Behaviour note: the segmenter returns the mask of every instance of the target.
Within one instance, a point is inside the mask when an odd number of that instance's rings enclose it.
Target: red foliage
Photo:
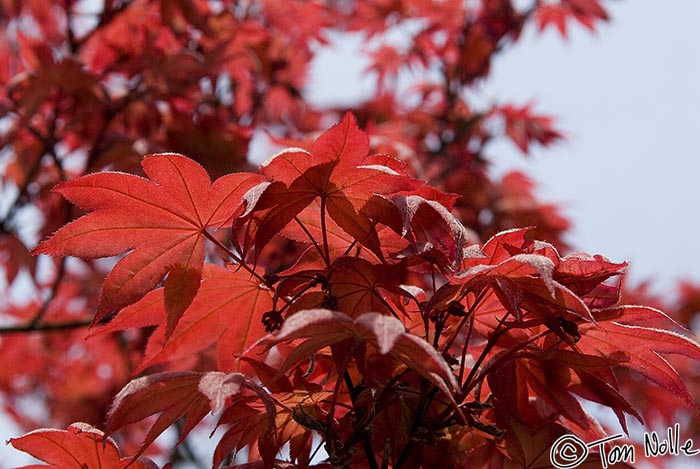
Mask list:
[[[40,465],[22,466],[26,469],[36,468],[79,469],[98,467],[106,469],[125,469],[129,467],[136,469],[158,469],[152,461],[146,459],[135,461],[131,458],[120,458],[119,450],[113,440],[105,436],[103,432],[89,425],[81,423],[75,423],[68,426],[68,430],[48,429],[39,429],[17,438],[8,440],[15,448],[24,451],[49,464],[50,465]]]
[[[595,29],[596,22],[609,20],[609,16],[599,0],[562,0],[551,2],[543,2],[537,6],[535,19],[540,31],[550,26],[556,26],[562,36],[567,37],[567,29],[569,21],[575,19],[582,25],[591,30]]]
[[[213,185],[203,168],[191,160],[175,154],[163,154],[156,157],[143,158],[142,165],[151,181],[131,175],[113,172],[105,172],[88,175],[57,185],[53,190],[80,207],[93,212],[66,225],[32,251],[34,254],[73,255],[84,259],[111,256],[131,251],[113,267],[104,284],[95,318],[96,323],[110,312],[135,302],[151,290],[167,275],[164,292],[170,332],[198,291],[205,254],[205,236],[207,228],[222,226],[229,222],[241,204],[241,197],[261,178],[255,174],[239,173],[219,178]]]
[[[551,443],[570,432],[589,442],[607,433],[581,402],[588,399],[610,410],[626,430],[628,416],[655,424],[664,414],[649,410],[647,403],[673,411],[672,419],[696,411],[699,346],[685,329],[651,305],[678,312],[675,318],[687,325],[695,321],[700,293],[686,284],[679,305],[666,304],[620,286],[626,265],[595,255],[569,252],[562,238],[569,225],[556,206],[538,201],[528,176],[514,172],[495,182],[488,174],[488,145],[496,138],[509,138],[526,154],[534,143],[547,146],[562,138],[551,117],[534,112],[531,105],[499,104],[481,109],[467,100],[469,87],[487,76],[492,59],[530,23],[557,26],[563,35],[571,18],[590,28],[608,16],[599,0],[536,1],[526,10],[507,0],[428,2],[392,1],[314,2],[301,1],[227,2],[142,0],[133,2],[108,1],[94,13],[81,2],[8,2],[0,24],[10,46],[0,44],[2,182],[8,201],[1,220],[0,259],[8,284],[2,309],[0,386],[7,413],[25,427],[55,426],[9,440],[13,446],[46,462],[51,467],[122,468],[145,452],[176,464],[193,453],[153,444],[159,434],[174,428],[179,445],[187,448],[190,433],[212,412],[221,432],[214,435],[213,467],[521,467],[548,466]],[[376,94],[350,111],[315,108],[308,98],[306,71],[332,31],[355,31],[372,38],[369,71],[377,77]],[[270,157],[256,169],[246,161],[254,135],[295,146]],[[408,68],[434,76],[399,94],[398,84]],[[10,292],[24,275],[34,282],[29,302]],[[40,402],[47,417],[42,420],[19,405],[28,398]],[[23,223],[28,212],[43,214],[32,229]],[[388,39],[393,32],[407,33],[403,46]],[[152,461],[141,458],[128,467],[155,467]],[[318,136],[310,136],[329,121],[340,121]],[[602,455],[591,453],[588,464],[600,464]]]

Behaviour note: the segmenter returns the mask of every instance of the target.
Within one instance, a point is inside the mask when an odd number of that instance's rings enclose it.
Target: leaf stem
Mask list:
[[[473,329],[475,319],[473,313],[469,318],[469,323],[464,346],[462,352],[460,363],[460,370],[458,380],[459,383],[463,382],[464,375],[466,363],[466,358],[467,352]]]
[[[425,336],[425,341],[430,341],[430,320],[429,315],[430,311],[425,310],[419,303],[419,308],[423,321]],[[434,267],[433,263],[430,263],[432,284],[432,297],[434,297],[436,290],[436,283]]]
[[[370,469],[379,469],[376,460],[369,436],[370,435],[364,435],[361,440],[361,441],[368,463]],[[348,389],[352,404],[353,404],[353,410],[357,409],[356,408],[355,403],[356,399],[355,392],[355,388],[349,373],[345,369],[344,376],[344,381]]]
[[[329,268],[331,264],[328,242],[326,222],[326,199],[322,195],[320,204],[321,216],[321,227],[322,231],[323,245],[325,256],[326,263]]]
[[[290,299],[285,298],[277,296],[277,294],[275,291],[275,298],[282,298],[285,303],[277,312],[281,314],[289,307],[294,304],[296,300],[306,293],[306,292],[312,288],[314,288],[314,284],[309,284],[302,289],[302,290],[297,293]]]
[[[189,463],[199,469],[206,469],[206,465],[201,461],[199,460],[187,438],[182,439],[183,428],[183,424],[180,420],[176,422],[175,427],[177,431],[180,443],[176,448],[176,454],[181,457],[183,462]]]
[[[342,256],[343,257],[345,257],[349,255],[352,250],[358,243],[359,242],[355,239],[353,239],[353,240],[349,245],[348,247],[344,252]]]
[[[42,160],[44,156],[52,150],[53,144],[50,137],[45,136],[37,129],[28,123],[22,125],[27,131],[37,139],[42,146],[42,148],[36,159],[27,172],[24,180],[21,185],[18,185],[18,190],[14,201],[10,204],[2,223],[1,231],[9,233],[14,230],[11,225],[15,215],[24,204],[23,200],[27,194],[28,189],[30,185],[37,176],[42,165]],[[2,149],[11,144],[11,139],[7,139],[9,140],[3,145]],[[21,120],[25,119],[18,113],[17,114]],[[55,130],[55,123],[50,127]]]
[[[382,304],[387,308],[392,315],[398,319],[399,318],[398,314],[394,309],[382,295],[374,289],[372,289],[371,292],[372,295],[379,299]]]
[[[209,231],[203,230],[204,236],[208,239],[224,252],[240,266],[250,273],[252,275],[258,279],[261,283],[265,283],[264,277],[259,274],[252,268],[245,263],[239,256],[213,236]]]
[[[508,351],[502,355],[496,360],[489,364],[489,366],[483,369],[475,379],[474,377],[473,383],[469,383],[472,389],[484,379],[490,370],[504,362],[505,360],[510,358],[525,347],[535,341],[552,333],[552,330],[546,330],[522,342],[516,346],[508,349]],[[555,346],[561,343],[561,339]]]
[[[443,348],[443,352],[447,352],[455,340],[459,333],[461,329],[468,319],[473,317],[475,313],[476,309],[484,298],[489,290],[485,288],[475,299],[474,302],[465,313],[464,317],[454,332],[446,342]],[[468,340],[465,344],[465,348],[468,344]]]
[[[295,220],[310,240],[318,252],[321,257],[323,258],[326,263],[327,267],[330,267],[328,260],[324,255],[324,253],[321,249],[317,242],[311,234],[303,223],[295,216],[294,218]]]
[[[336,404],[337,403],[341,385],[345,379],[345,375],[347,372],[347,368],[356,350],[358,343],[354,342],[350,349],[344,358],[341,367],[338,371],[338,378],[334,387],[334,390],[330,408],[327,416],[327,420],[326,424],[329,429],[333,428],[333,423]],[[349,387],[348,391],[351,395],[352,391]]]
[[[459,403],[467,396],[473,387],[472,381],[476,375],[481,365],[500,338],[505,331],[502,328],[506,319],[510,314],[509,310],[499,321],[498,324],[491,335],[484,349],[476,361],[465,381],[462,383],[462,390],[458,395],[456,401]]]
[[[423,414],[428,408],[437,391],[437,388],[433,387],[428,381],[421,377],[421,394],[419,401],[418,408],[414,416],[409,433],[409,442],[405,445],[394,466],[394,469],[400,469],[406,463],[411,452],[415,445],[411,444],[410,438],[411,439],[423,421]]]

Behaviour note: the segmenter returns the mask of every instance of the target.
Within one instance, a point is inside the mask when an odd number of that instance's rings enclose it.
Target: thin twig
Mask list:
[[[410,430],[409,431],[409,442],[405,445],[396,462],[393,469],[400,469],[407,461],[415,445],[411,444],[411,439],[422,423],[425,411],[429,408],[433,396],[435,396],[437,389],[429,383],[426,379],[421,377],[421,394],[419,399],[418,408],[414,415]]]
[[[473,383],[472,381],[475,377],[481,365],[497,342],[498,342],[502,334],[506,332],[509,329],[502,329],[506,319],[510,314],[509,310],[499,321],[480,356],[479,356],[466,379],[462,384],[462,391],[458,396],[457,403],[461,402],[469,393],[473,387]]]
[[[313,460],[316,456],[319,451],[323,446],[324,445],[324,441],[321,439],[316,447],[316,449],[310,454],[307,465],[310,466]]]
[[[35,315],[28,325],[30,327],[34,327],[38,326],[41,320],[47,311],[52,301],[55,297],[62,281],[65,271],[65,265],[66,259],[61,257],[57,268],[56,277],[53,282],[49,295],[44,301]]]
[[[469,318],[469,324],[465,340],[465,343],[462,352],[460,364],[460,370],[459,375],[458,382],[463,382],[465,368],[466,366],[466,357],[469,343],[471,339],[471,335],[474,327],[475,318],[473,314]]]
[[[317,242],[311,234],[303,223],[295,216],[294,219],[298,224],[313,244],[316,249],[321,257],[323,258],[327,265],[327,267],[331,267],[328,263],[328,259],[324,258],[324,253],[321,249]]]
[[[178,452],[181,456],[183,460],[190,463],[199,469],[206,469],[206,465],[195,453],[189,442],[188,438],[184,438],[178,446]],[[183,425],[181,421],[176,422],[176,427],[179,437],[182,437],[183,429]]]
[[[369,434],[365,434],[362,438],[361,441],[370,469],[379,469],[370,440]],[[345,369],[344,376],[344,380],[349,393],[354,411],[356,408],[356,395],[355,388],[349,373]],[[365,426],[370,422],[365,422]]]
[[[0,334],[24,333],[39,332],[62,331],[86,327],[91,325],[92,321],[91,319],[86,319],[80,320],[58,323],[40,324],[29,324],[18,326],[14,326],[0,327]]]
[[[326,219],[326,201],[324,197],[321,197],[320,209],[321,211],[321,227],[322,231],[323,245],[325,256],[326,263],[329,268],[331,264],[330,257],[327,234]]]
[[[257,273],[254,269],[249,266],[235,253],[227,247],[206,230],[203,231],[204,236],[222,250],[241,267],[248,271],[251,275],[255,277],[262,283],[266,283],[264,277]]]
[[[497,359],[492,362],[480,372],[478,376],[474,380],[473,384],[470,386],[473,388],[482,381],[491,370],[499,365],[530,344],[552,333],[553,331],[548,329],[520,343],[516,346],[511,348]],[[550,348],[555,347],[562,343],[562,338]]]
[[[343,257],[345,257],[349,255],[352,250],[358,243],[359,242],[355,239],[353,239],[353,240],[348,247],[344,252],[342,256]],[[358,252],[359,254],[359,249]]]
[[[12,231],[10,224],[11,221],[17,212],[23,205],[22,200],[27,194],[29,186],[37,175],[42,163],[42,159],[48,148],[42,148],[41,153],[28,170],[25,179],[19,187],[15,199],[9,207],[3,220],[2,221],[2,229],[4,232],[8,232]],[[34,129],[27,125],[27,130],[29,130],[31,134],[37,137],[42,144],[45,142],[44,137]]]
[[[75,54],[77,51],[77,45],[72,27],[73,19],[74,21],[71,5],[73,2],[70,0],[64,0],[64,7],[66,18],[66,32],[67,40],[69,47],[71,53]]]
[[[447,352],[455,340],[467,319],[474,316],[476,309],[484,298],[486,294],[489,290],[485,289],[475,298],[474,302],[465,313],[464,317],[454,332],[450,337],[445,343],[443,347],[443,352]]]

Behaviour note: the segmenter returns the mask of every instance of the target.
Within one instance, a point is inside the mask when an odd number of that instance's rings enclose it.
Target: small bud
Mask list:
[[[264,326],[266,332],[269,333],[273,332],[281,327],[283,320],[282,315],[278,311],[272,310],[264,313],[262,317],[262,323]]]
[[[265,275],[264,277],[265,283],[268,288],[272,288],[276,282],[277,283],[279,280],[279,276],[275,274],[271,274],[269,275]]]
[[[557,319],[562,329],[565,333],[573,338],[574,342],[578,342],[581,338],[581,336],[578,329],[578,325],[574,322],[568,320],[561,316],[560,315]]]
[[[331,310],[337,310],[338,308],[338,303],[337,298],[329,294],[328,294],[324,296],[320,307],[325,308]]]
[[[447,311],[451,316],[460,317],[465,317],[466,313],[464,305],[457,301],[451,301],[448,305]]]

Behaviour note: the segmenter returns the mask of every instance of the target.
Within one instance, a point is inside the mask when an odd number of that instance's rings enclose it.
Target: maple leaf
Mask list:
[[[21,111],[20,115],[27,120],[36,114],[41,114],[53,92],[58,90],[66,96],[66,105],[74,106],[76,102],[83,100],[88,103],[94,104],[99,103],[99,88],[97,78],[85,70],[78,61],[71,57],[66,57],[55,63],[51,62],[45,64],[34,73],[17,75],[8,85],[8,93]]]
[[[107,416],[107,429],[113,431],[142,420],[154,414],[160,414],[151,427],[137,455],[142,453],[158,436],[179,419],[184,417],[179,443],[183,440],[202,419],[211,411],[223,420],[227,420],[226,410],[233,407],[237,412],[241,409],[235,406],[235,400],[250,391],[263,401],[266,414],[260,434],[260,439],[275,439],[274,424],[275,406],[265,391],[257,384],[241,373],[203,372],[187,372],[166,372],[149,375],[132,381],[123,388],[115,398]],[[267,463],[275,454],[268,453],[262,456]],[[223,440],[218,445],[226,444]]]
[[[470,239],[474,239],[478,236],[463,225],[451,212],[458,195],[445,193],[424,184],[411,192],[406,191],[392,196],[372,196],[362,209],[362,214],[390,228],[382,233],[381,241],[387,246],[393,245],[392,257],[404,258],[419,257],[446,270],[458,268],[462,260],[463,252]],[[407,247],[397,244],[386,235],[393,232],[400,237],[404,244],[408,243]]]
[[[212,264],[205,264],[202,271],[203,279],[194,299],[170,334],[167,330],[166,313],[163,287],[150,292],[139,301],[125,308],[109,323],[98,328],[93,334],[101,334],[124,329],[158,325],[151,337],[143,359],[137,370],[140,371],[159,363],[181,359],[203,350],[216,342],[219,370],[231,370],[237,367],[236,358],[242,354],[265,333],[261,320],[263,313],[272,309],[272,291],[246,271],[226,269]]]
[[[160,413],[145,437],[140,449],[139,454],[143,452],[158,436],[177,420],[184,416],[183,439],[211,409],[209,399],[199,391],[199,384],[203,377],[203,373],[195,372],[165,372],[148,375],[131,381],[116,395],[107,415],[106,428],[111,432],[130,424],[136,423],[149,416]],[[241,389],[236,389],[231,391],[235,393]]]
[[[85,423],[72,423],[66,430],[52,429],[38,429],[17,438],[12,438],[8,441],[17,449],[27,453],[49,464],[25,466],[17,469],[39,469],[43,468],[70,469],[98,468],[105,469],[158,469],[157,465],[146,458],[135,461],[131,458],[121,458],[117,444],[110,438],[106,437],[103,432]]]
[[[262,178],[258,175],[247,173],[232,174],[219,178],[212,184],[205,170],[192,160],[177,154],[161,154],[146,156],[141,163],[150,180],[125,173],[108,172],[91,174],[58,185],[53,189],[75,204],[91,212],[61,228],[54,235],[37,246],[32,252],[57,256],[71,255],[86,259],[116,255],[131,251],[117,263],[105,279],[94,323],[113,311],[135,302],[152,289],[168,274],[164,291],[169,331],[173,329],[179,318],[193,299],[199,287],[205,252],[205,230],[209,227],[220,227],[230,220],[241,203],[241,196]]]
[[[285,278],[277,285],[276,293],[281,297],[296,298],[289,308],[289,314],[302,309],[329,308],[354,316],[370,311],[396,315],[404,309],[399,299],[410,294],[402,287],[407,275],[405,260],[396,264],[374,264],[362,257],[337,256],[329,268],[324,270],[316,249],[308,248],[293,267],[282,272],[280,276]]]
[[[573,253],[566,256],[556,265],[553,277],[559,282],[565,285],[576,294],[580,296],[588,295],[596,288],[600,286],[602,281],[606,280],[611,277],[622,274],[624,270],[627,266],[627,262],[618,263],[614,263],[602,256],[598,255],[591,256],[591,255],[579,253]]]
[[[406,55],[401,52],[394,47],[387,45],[383,45],[369,52],[368,57],[371,61],[371,65],[367,67],[366,71],[376,73],[377,77],[377,82],[380,87],[385,87],[387,83],[391,83],[399,73],[402,68],[406,65],[408,61]]]
[[[380,354],[392,356],[440,388],[448,397],[453,396],[447,385],[455,389],[459,387],[455,378],[446,362],[434,348],[418,336],[406,332],[405,327],[398,319],[373,312],[363,314],[354,319],[343,313],[322,309],[302,310],[286,319],[281,329],[271,337],[261,340],[260,344],[269,348],[281,342],[302,338],[309,338],[306,342],[298,345],[289,355],[280,369],[285,371],[316,350],[349,339],[361,342],[369,342],[376,346]]]
[[[214,452],[213,467],[218,467],[229,455],[243,449],[248,449],[248,461],[258,459],[257,452],[262,456],[262,464],[250,463],[252,467],[270,467],[269,462],[279,455],[280,447],[288,445],[291,460],[299,462],[311,460],[312,428],[320,432],[319,418],[322,414],[321,404],[332,396],[332,392],[310,391],[299,386],[293,391],[274,395],[274,401],[280,405],[276,410],[270,407],[273,402],[271,397],[265,397],[262,403],[243,398],[232,403],[221,415],[217,426],[227,427]],[[274,467],[307,467],[307,464],[289,465],[277,459]],[[279,376],[273,380],[278,381],[280,373],[269,367],[269,371]],[[308,429],[302,422],[309,425]]]
[[[620,361],[619,365],[634,370],[668,391],[699,413],[700,409],[676,370],[663,358],[662,354],[678,354],[694,360],[700,360],[700,346],[694,340],[670,331],[627,324],[617,321],[599,321],[597,325],[587,324],[578,327],[582,338],[577,344],[578,349],[583,353],[597,356],[612,357]],[[655,314],[652,310],[645,308],[644,318],[649,314]]]
[[[394,304],[398,302],[389,300],[385,289],[395,289],[405,282],[406,274],[405,264],[391,265],[374,265],[364,259],[349,257],[342,257],[335,260],[330,270],[329,279],[330,285],[329,292],[337,301],[340,310],[354,317],[369,311],[374,311],[386,314],[396,314],[400,308]]]
[[[573,21],[591,29],[609,18],[601,0],[538,0],[525,10],[510,0],[308,2],[303,0],[212,2],[205,0],[103,1],[101,9],[84,9],[85,2],[3,1],[7,21],[0,21],[0,106],[1,186],[9,196],[0,215],[0,265],[10,280],[31,275],[37,290],[36,301],[0,307],[16,324],[2,327],[0,389],[5,408],[23,425],[37,425],[21,404],[28,393],[40,394],[53,421],[100,420],[107,412],[111,430],[123,427],[121,449],[129,453],[144,432],[147,444],[173,423],[180,423],[182,438],[212,410],[219,418],[212,467],[549,467],[549,449],[557,437],[571,432],[591,442],[604,432],[579,402],[583,398],[611,408],[619,418],[680,415],[697,393],[697,344],[656,327],[688,332],[655,309],[619,305],[623,282],[608,282],[626,267],[599,256],[557,253],[569,224],[554,205],[540,203],[527,176],[516,171],[494,180],[486,147],[495,139],[509,138],[523,152],[562,138],[549,116],[538,114],[532,104],[475,106],[470,89],[529,22],[567,34]],[[354,111],[369,133],[362,132],[351,113],[314,141],[297,140],[337,116],[338,109],[307,104],[308,66],[334,40],[335,30],[375,36],[365,51],[379,87]],[[128,464],[99,430],[39,430],[30,440],[32,453],[55,467],[123,468]],[[257,137],[267,134],[274,143],[304,148],[285,150],[263,163],[259,175],[221,175],[239,169]],[[88,262],[47,265],[27,256],[23,241],[58,232],[34,250],[54,255],[82,255]],[[175,154],[145,157],[145,178],[114,172],[78,177],[92,170],[139,171],[139,153],[168,150],[189,155],[205,169]],[[90,295],[103,280],[101,263],[88,260],[109,255],[125,255],[106,279],[99,303]],[[222,267],[205,264],[207,238],[239,265]],[[694,323],[697,290],[674,307],[685,325]],[[73,215],[69,203],[48,193],[56,181],[56,192],[90,213],[57,232]],[[83,343],[85,319],[97,303],[93,341]],[[416,71],[416,87],[395,86],[402,70]],[[624,291],[638,302],[668,307],[665,299]],[[123,388],[108,413],[109,400],[129,373],[146,373]],[[537,227],[498,233],[482,247],[468,243],[515,225]],[[233,250],[213,230],[231,224]],[[39,223],[25,227],[22,214],[41,210]],[[317,450],[325,443],[328,463],[312,466]],[[601,467],[600,455],[593,454],[579,467]],[[232,466],[232,455],[244,451],[249,462]],[[265,336],[261,319],[282,330]],[[425,178],[455,195],[428,187],[416,178]],[[218,370],[171,372],[195,365]],[[170,444],[158,456],[175,455]],[[36,333],[69,328],[70,333]]]
[[[540,31],[552,25],[556,26],[562,37],[567,37],[567,24],[570,19],[575,19],[585,27],[590,30],[595,30],[595,21],[605,21],[609,20],[609,16],[598,0],[562,0],[558,3],[542,3],[537,6],[535,17],[536,22]]]
[[[608,20],[609,16],[606,11],[601,5],[600,0],[564,0],[573,10],[577,15],[581,15],[602,20]]]
[[[577,382],[572,382],[569,390],[590,401],[600,403],[611,408],[616,415],[622,428],[627,432],[627,426],[624,413],[634,416],[639,422],[644,423],[640,415],[620,392],[615,376],[610,367],[619,365],[620,361],[615,358],[588,355],[563,349],[551,350],[552,360],[543,360],[542,365],[542,370],[549,370],[551,364],[553,369],[560,369],[567,367],[574,371],[578,378]],[[553,392],[561,392],[556,387]]]
[[[562,258],[554,247],[545,242],[533,242],[528,239],[529,228],[503,231],[494,236],[480,249],[476,247],[471,248],[463,264],[464,270],[454,276],[453,283],[463,285],[467,290],[480,288],[487,280],[502,300],[518,317],[520,307],[527,299],[529,306],[547,304],[557,309],[571,312],[587,321],[596,321],[589,306],[612,305],[618,297],[618,287],[601,283],[610,278],[623,273],[628,263],[614,263],[599,255],[592,256],[584,253],[572,253]],[[542,308],[534,308],[541,317]]]
[[[488,373],[489,386],[493,394],[499,401],[500,408],[525,420],[536,421],[529,396],[535,395],[540,403],[544,413],[554,413],[584,428],[589,426],[590,418],[574,394],[608,406],[615,412],[623,428],[627,430],[624,413],[632,415],[642,422],[642,418],[619,392],[614,378],[611,374],[610,367],[620,364],[619,359],[583,354],[564,349],[549,349],[543,352],[527,353],[520,353],[517,359],[504,363],[499,361],[499,355],[494,356],[493,362],[499,364]],[[509,352],[501,352],[501,356]]]
[[[589,258],[568,258],[556,279],[557,268],[561,265],[559,255],[553,247],[545,243],[535,243],[527,239],[528,228],[504,231],[494,236],[480,249],[476,246],[469,249],[462,265],[464,269],[453,276],[451,280],[432,301],[431,307],[441,309],[455,297],[463,297],[468,292],[480,292],[487,285],[493,289],[504,307],[518,319],[522,317],[521,308],[533,313],[551,327],[554,322],[554,310],[570,312],[587,321],[595,320],[586,304],[575,292],[568,288],[568,284],[583,285],[589,290],[624,266],[601,261],[592,265],[577,266],[575,262],[587,263]],[[454,287],[461,284],[459,290]]]
[[[284,151],[269,159],[261,165],[261,172],[269,179],[257,190],[253,211],[262,211],[255,235],[255,246],[258,251],[315,200],[320,199],[320,225],[324,227],[326,214],[341,228],[359,243],[366,246],[379,257],[383,257],[374,222],[368,217],[361,214],[361,209],[373,194],[387,194],[418,188],[422,183],[396,171],[397,165],[391,165],[388,158],[377,155],[368,155],[369,147],[367,135],[360,130],[352,114],[348,113],[339,123],[324,133],[314,142],[310,152],[298,149]]]
[[[400,213],[403,224],[401,232],[404,236],[409,233],[414,246],[418,247],[418,252],[425,250],[437,250],[446,260],[438,264],[451,264],[459,266],[462,260],[463,250],[469,240],[469,232],[450,212],[444,205],[437,201],[427,199],[419,195],[399,195],[392,198]]]
[[[505,130],[506,134],[524,154],[529,153],[530,142],[537,142],[544,146],[550,145],[563,138],[563,135],[555,129],[553,123],[554,119],[550,116],[535,114],[532,108],[534,104],[529,103],[521,107],[517,107],[513,105],[504,105],[494,111],[502,116],[505,122]]]
[[[567,24],[568,10],[564,7],[562,5],[545,3],[540,5],[537,9],[535,15],[535,19],[538,25],[539,30],[541,31],[550,26],[556,26],[556,27],[563,38],[567,36]]]
[[[543,309],[540,305],[550,305],[561,310],[569,311],[586,320],[593,321],[594,319],[585,303],[565,286],[554,280],[553,275],[554,265],[552,261],[546,257],[535,254],[518,254],[495,265],[479,265],[459,274],[455,278],[456,282],[463,284],[463,292],[479,289],[484,281],[490,284],[501,300],[504,306],[512,312],[516,318],[521,319],[521,306],[539,315],[546,311],[546,316],[552,316],[548,309]]]
[[[500,232],[493,236],[483,245],[482,249],[484,256],[490,259],[489,264],[501,262],[514,255],[526,252],[527,248],[532,245],[532,241],[528,238],[528,233],[531,228],[517,228]]]

